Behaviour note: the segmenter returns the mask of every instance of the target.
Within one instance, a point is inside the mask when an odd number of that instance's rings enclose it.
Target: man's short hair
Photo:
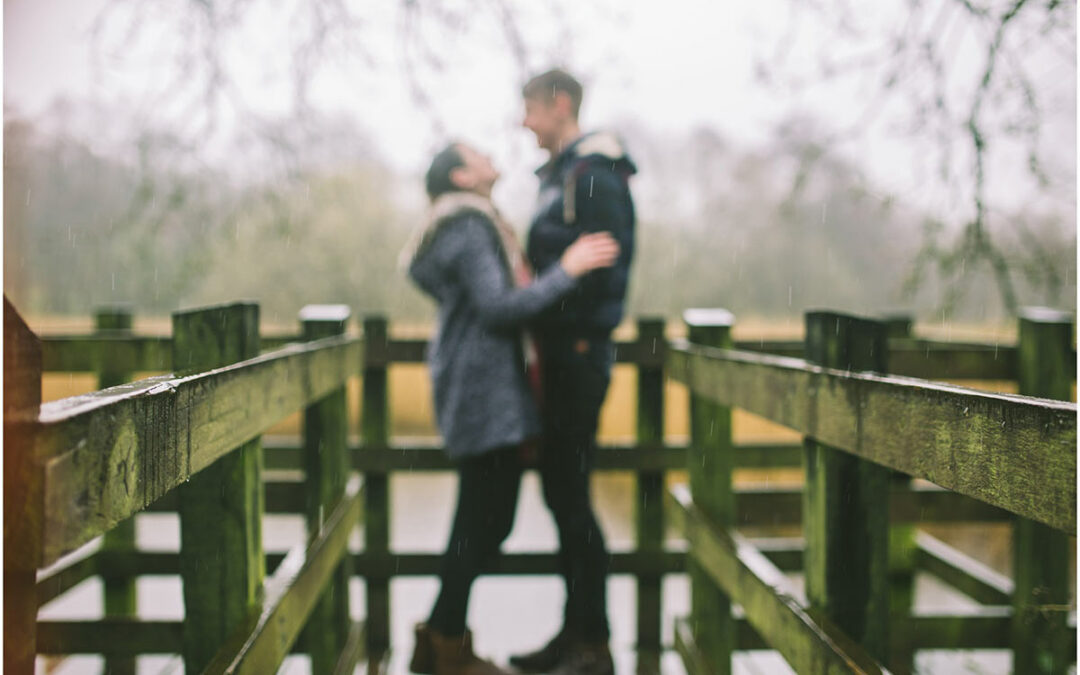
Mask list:
[[[464,166],[465,162],[458,148],[458,142],[452,142],[436,154],[426,174],[425,181],[427,194],[432,201],[444,193],[461,190],[451,179],[451,174],[454,169]]]
[[[550,102],[554,100],[556,93],[563,92],[569,97],[573,114],[576,120],[579,114],[583,93],[583,87],[579,81],[562,69],[553,69],[535,76],[527,82],[523,88],[522,93],[524,98],[540,100]]]

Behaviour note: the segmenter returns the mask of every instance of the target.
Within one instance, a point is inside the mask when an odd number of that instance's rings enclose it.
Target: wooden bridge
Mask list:
[[[1076,528],[1076,405],[1072,402],[1075,361],[1072,318],[1043,311],[1022,317],[1017,346],[961,345],[914,339],[904,322],[878,322],[830,313],[807,313],[804,343],[732,342],[730,313],[687,311],[688,340],[668,341],[660,320],[640,320],[636,340],[618,343],[617,361],[637,368],[637,444],[600,449],[597,469],[636,472],[636,548],[613,556],[611,572],[636,577],[638,672],[656,672],[662,649],[675,647],[690,673],[730,673],[733,650],[773,648],[799,673],[910,672],[917,649],[1013,649],[1017,673],[1064,673],[1077,649],[1070,566]],[[305,308],[299,335],[260,337],[257,305],[239,304],[174,314],[172,337],[135,335],[130,312],[102,311],[93,335],[36,337],[5,299],[4,498],[5,667],[9,673],[33,673],[36,655],[102,654],[109,673],[133,673],[138,654],[182,654],[188,673],[270,673],[292,652],[307,653],[316,674],[383,670],[390,645],[390,580],[401,575],[435,575],[439,556],[390,550],[388,478],[393,471],[453,469],[437,447],[390,438],[387,372],[393,364],[422,362],[425,341],[391,339],[383,317],[364,318],[361,337],[348,334],[349,311],[339,306]],[[1015,576],[1008,580],[913,527],[921,522],[1013,522]],[[184,622],[140,620],[135,614],[135,577],[178,574],[183,580]],[[103,621],[39,621],[37,609],[95,575],[104,579]],[[911,607],[915,571],[929,572],[980,603],[979,611],[953,615],[914,614]],[[180,553],[143,552],[135,546],[133,515],[146,511],[176,511],[182,524]],[[743,409],[801,433],[805,442],[795,445],[734,445],[731,409]],[[668,445],[663,436],[665,376],[684,383],[690,391],[691,437],[688,446]],[[661,642],[661,581],[669,574],[690,574],[691,614],[677,624],[674,646]],[[263,551],[260,526],[263,513],[305,514],[308,540],[285,555]],[[732,486],[733,468],[802,466],[806,469],[805,489],[738,490]],[[101,391],[41,404],[41,372],[97,372]],[[508,575],[556,574],[553,552],[504,555],[489,573]],[[1022,396],[989,393],[913,378],[1016,379]],[[303,437],[287,442],[260,438],[273,423],[303,410]],[[738,528],[801,524],[805,539],[746,539]],[[361,377],[359,442],[347,435],[347,381]],[[366,607],[349,608],[348,581],[355,576],[365,583]],[[103,535],[99,549],[66,565],[55,565],[64,555]],[[665,522],[678,523],[687,546],[664,544]],[[665,473],[687,470],[690,484],[665,492]],[[783,573],[799,570],[806,576],[805,603]],[[349,550],[348,537],[362,524],[363,550]],[[171,372],[129,383],[133,372]]]

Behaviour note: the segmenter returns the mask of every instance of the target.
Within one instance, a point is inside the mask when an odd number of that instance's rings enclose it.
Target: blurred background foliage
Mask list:
[[[433,310],[397,270],[398,252],[425,214],[420,162],[402,163],[395,145],[418,137],[437,145],[479,117],[494,131],[481,141],[513,147],[510,166],[497,200],[523,233],[535,188],[517,145],[528,133],[520,129],[515,80],[555,63],[565,63],[601,89],[633,84],[628,47],[618,38],[647,7],[609,3],[579,9],[568,0],[526,6],[499,0],[479,6],[450,0],[363,5],[337,0],[285,3],[276,9],[257,2],[179,0],[158,5],[101,0],[88,48],[99,74],[131,76],[97,97],[59,96],[46,108],[28,112],[4,96],[4,286],[16,305],[33,315],[88,314],[97,305],[129,301],[139,314],[165,315],[174,309],[246,298],[260,301],[266,319],[290,322],[304,303],[340,302],[406,320],[430,320]],[[627,101],[604,121],[623,135],[642,172],[634,179],[640,236],[627,313],[676,316],[687,306],[724,306],[744,316],[791,318],[812,307],[874,315],[901,309],[931,320],[999,321],[1022,304],[1076,307],[1076,209],[1075,146],[1075,2],[895,2],[875,14],[839,4],[776,1],[765,17],[785,17],[744,70],[753,70],[758,84],[715,97],[706,122],[675,130]],[[392,82],[407,92],[420,123],[376,122],[384,103],[367,81]],[[755,139],[724,130],[723,118],[761,108],[764,90],[787,111],[761,120]],[[886,180],[897,157],[873,154],[886,136],[915,155],[916,188]],[[716,47],[700,59],[730,60],[704,21],[684,37]],[[495,112],[471,109],[460,84],[481,88]],[[360,97],[359,108],[334,109],[325,98],[344,89]],[[502,62],[504,81],[477,81],[471,69]],[[708,91],[711,83],[690,80],[660,97]],[[676,8],[636,23],[680,20]],[[4,30],[18,29],[16,11]]]

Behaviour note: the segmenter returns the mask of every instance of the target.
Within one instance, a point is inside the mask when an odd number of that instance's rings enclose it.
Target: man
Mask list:
[[[511,664],[526,672],[602,675],[613,672],[606,607],[607,551],[590,502],[589,483],[595,454],[598,417],[608,387],[614,352],[610,334],[621,320],[634,244],[634,208],[627,181],[636,170],[616,137],[609,133],[582,134],[577,121],[583,93],[580,83],[563,70],[551,70],[528,81],[523,90],[526,115],[522,124],[534,133],[539,146],[549,152],[549,161],[536,172],[540,179],[539,201],[528,233],[527,254],[538,275],[557,262],[565,249],[582,233],[609,231],[618,242],[621,254],[613,267],[589,272],[570,293],[539,316],[533,325],[541,357],[543,437],[539,461],[545,501],[556,521],[560,544],[559,559],[567,590],[563,626],[558,635],[537,652],[511,657]]]
[[[559,301],[587,272],[614,263],[619,251],[614,239],[604,233],[582,236],[542,274],[532,278],[516,237],[489,200],[498,174],[486,156],[461,143],[454,143],[436,155],[426,176],[427,191],[432,201],[430,216],[404,252],[402,262],[416,284],[436,301],[439,311],[438,332],[428,355],[437,421],[448,454],[455,462],[459,476],[457,505],[450,536],[440,569],[440,591],[427,621],[415,627],[416,642],[410,665],[411,672],[435,675],[509,675],[506,671],[475,655],[466,621],[472,584],[485,565],[497,556],[502,541],[511,531],[521,474],[519,444],[540,432],[541,420],[526,373],[527,361],[522,325],[544,308]]]

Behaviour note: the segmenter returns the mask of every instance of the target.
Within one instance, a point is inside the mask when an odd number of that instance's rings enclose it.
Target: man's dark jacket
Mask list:
[[[616,135],[604,131],[583,135],[536,172],[541,181],[537,207],[528,233],[527,254],[535,270],[540,273],[557,263],[565,249],[584,232],[610,231],[621,247],[619,259],[613,267],[594,271],[586,275],[570,293],[539,316],[535,326],[540,337],[546,334],[593,336],[607,336],[621,322],[634,247],[635,212],[628,185],[628,178],[637,171]]]

